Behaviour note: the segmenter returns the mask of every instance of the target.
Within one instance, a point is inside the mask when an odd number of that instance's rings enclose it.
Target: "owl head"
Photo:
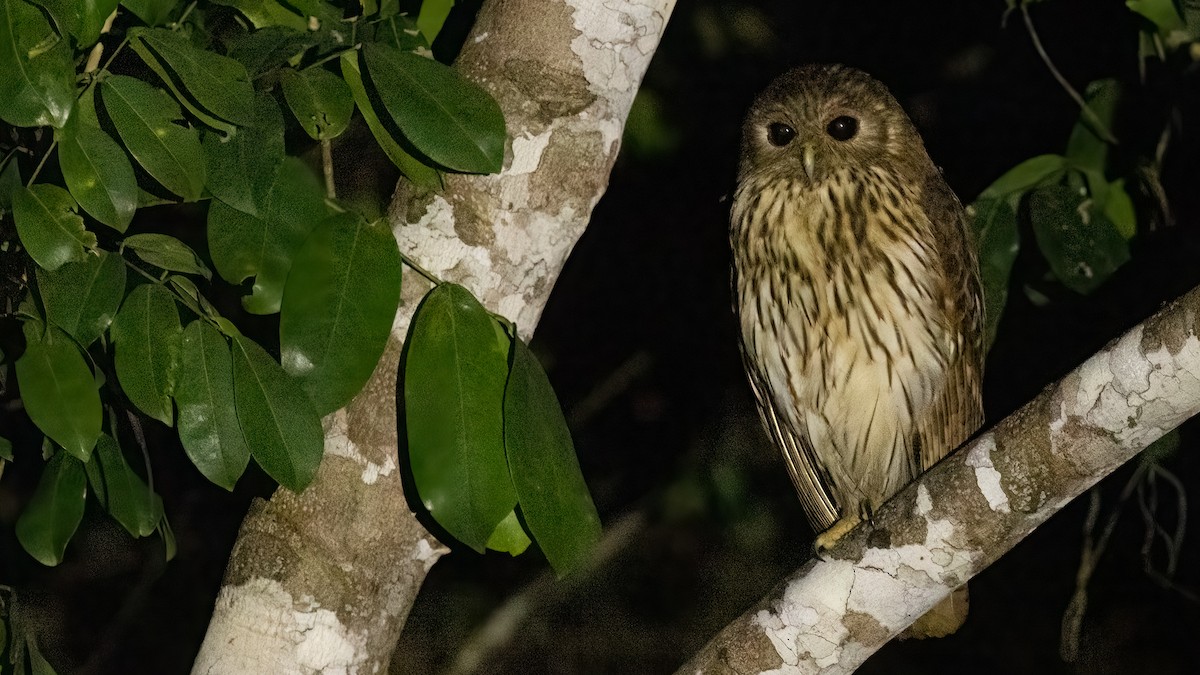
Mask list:
[[[920,137],[900,105],[883,84],[861,71],[843,65],[806,65],[791,70],[776,78],[755,100],[744,122],[739,181],[748,179],[797,181],[812,186],[819,185],[833,175],[847,169],[862,171],[878,166],[891,173],[912,171],[920,176],[931,164]]]

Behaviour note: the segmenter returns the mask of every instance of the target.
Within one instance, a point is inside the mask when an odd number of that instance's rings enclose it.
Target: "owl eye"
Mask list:
[[[827,127],[827,133],[836,140],[841,141],[847,141],[854,137],[858,130],[858,120],[853,117],[843,115],[832,120]]]
[[[784,146],[794,139],[797,133],[794,128],[784,123],[775,122],[768,125],[768,139],[771,144],[778,147]]]

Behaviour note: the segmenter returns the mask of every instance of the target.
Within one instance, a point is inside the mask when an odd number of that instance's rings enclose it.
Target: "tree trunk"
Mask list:
[[[493,93],[505,114],[509,136],[504,172],[497,176],[448,175],[444,193],[423,195],[402,181],[392,205],[392,222],[401,250],[439,277],[465,285],[490,309],[513,319],[524,339],[531,335],[562,266],[606,186],[631,104],[674,5],[674,0],[633,0],[616,3],[597,0],[490,0],[485,3],[455,67]],[[408,508],[397,467],[397,373],[402,344],[414,309],[429,285],[416,274],[408,274],[388,347],[368,386],[348,407],[325,418],[325,457],[313,483],[300,496],[280,488],[270,500],[253,505],[239,533],[207,634],[194,665],[194,673],[384,672],[415,596],[431,566],[448,550],[423,528]]]
[[[1200,410],[1200,292],[1198,287],[1109,345],[1015,413],[944,460],[876,512],[873,524],[850,532],[825,559],[812,559],[714,638],[692,660],[677,671],[681,675],[712,673],[848,673],[957,587],[993,563],[1053,514],[1137,453]]]

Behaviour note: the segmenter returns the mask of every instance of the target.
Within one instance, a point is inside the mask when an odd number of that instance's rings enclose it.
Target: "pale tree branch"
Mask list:
[[[465,285],[490,309],[514,320],[524,338],[530,337],[562,266],[606,186],[629,108],[673,8],[674,0],[629,0],[616,3],[599,0],[490,0],[484,4],[455,68],[492,92],[504,111],[510,139],[503,172],[497,176],[448,176],[444,193],[423,195],[402,182],[392,205],[392,224],[402,251],[438,277]],[[430,283],[416,274],[407,274],[389,345],[368,386],[348,407],[325,418],[325,457],[314,481],[300,496],[280,488],[269,501],[255,504],[241,527],[205,640],[194,665],[194,673],[239,673],[384,672],[404,622],[429,568],[448,550],[423,528],[407,507],[397,465],[397,375],[402,342],[415,307]]]
[[[871,524],[848,534],[825,559],[811,559],[757,604],[725,628],[677,673],[691,675],[706,673],[848,673],[961,584],[988,567],[1063,506],[1167,432],[1200,411],[1200,287],[1183,296],[1106,347],[1012,415],[961,448],[882,507]]]

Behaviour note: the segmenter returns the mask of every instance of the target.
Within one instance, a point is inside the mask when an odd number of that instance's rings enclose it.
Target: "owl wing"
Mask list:
[[[833,498],[830,480],[821,469],[810,441],[804,433],[791,430],[788,424],[779,418],[778,408],[771,396],[770,390],[758,368],[746,354],[743,345],[743,356],[749,381],[758,403],[758,407],[765,425],[781,450],[790,475],[810,524],[818,533],[827,529],[839,518],[839,510]]]
[[[923,211],[929,219],[934,233],[943,274],[943,296],[942,319],[943,353],[947,364],[945,376],[929,407],[917,418],[913,444],[919,468],[923,473],[970,437],[983,423],[981,385],[983,370],[982,318],[983,307],[973,233],[962,206],[939,172],[935,168],[925,179],[921,197]]]

